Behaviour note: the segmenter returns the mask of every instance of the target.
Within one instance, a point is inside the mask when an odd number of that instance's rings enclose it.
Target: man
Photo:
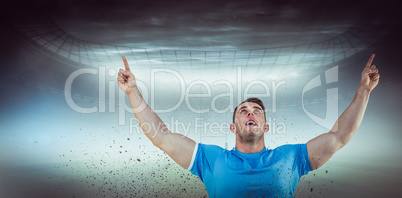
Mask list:
[[[374,53],[370,58],[361,74],[361,82],[356,94],[349,107],[343,112],[330,131],[312,139],[305,144],[284,145],[272,150],[265,147],[264,138],[264,133],[268,132],[269,126],[266,122],[264,105],[258,98],[251,98],[241,103],[235,110],[233,117],[233,122],[230,126],[230,130],[236,134],[236,141],[235,148],[230,151],[217,146],[200,144],[180,134],[169,131],[162,121],[145,102],[137,87],[135,78],[128,65],[126,58],[123,56],[125,70],[120,69],[117,80],[120,87],[128,96],[139,125],[146,135],[154,145],[166,152],[171,158],[181,166],[199,177],[205,185],[210,197],[242,197],[249,196],[254,197],[258,196],[273,197],[293,197],[300,177],[310,171],[318,168],[328,161],[333,154],[347,144],[360,126],[371,92],[378,84],[380,75],[375,65],[371,65],[374,58]]]

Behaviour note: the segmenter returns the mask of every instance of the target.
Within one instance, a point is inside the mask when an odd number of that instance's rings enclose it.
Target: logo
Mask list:
[[[338,119],[338,87],[334,88],[326,89],[326,110],[325,116],[326,117],[322,118],[308,111],[305,106],[304,96],[306,92],[323,85],[321,85],[321,75],[317,75],[304,86],[302,93],[302,107],[304,112],[308,117],[321,126],[329,130],[333,127],[334,122]],[[338,66],[328,69],[325,73],[325,81],[326,85],[338,82]]]

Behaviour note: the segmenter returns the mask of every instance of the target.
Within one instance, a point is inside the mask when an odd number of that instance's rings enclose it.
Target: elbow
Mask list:
[[[172,134],[169,130],[165,130],[167,131],[164,131],[160,133],[151,139],[152,142],[154,146],[155,146],[164,151],[167,141],[168,143],[168,137],[169,139],[171,134]]]
[[[333,131],[329,132],[331,133],[336,137],[335,139],[336,143],[339,148],[339,149],[345,146],[352,138],[355,133],[356,133],[357,129],[358,128],[350,128],[348,129],[341,129],[337,131]]]
[[[160,148],[161,148],[161,141],[158,141],[153,139],[152,141],[151,139],[152,144],[157,147]]]
[[[157,137],[155,137],[151,139],[151,141],[153,145],[163,150],[164,149],[162,149],[163,145],[164,142],[162,137],[160,137],[160,135]]]
[[[332,131],[328,133],[331,134],[332,134],[332,141],[328,142],[328,143],[330,146],[328,152],[331,156],[336,152],[342,148],[348,143],[350,139],[346,138],[345,137],[340,135],[339,132],[334,132]]]
[[[337,150],[341,149],[342,148],[351,140],[352,136],[342,136],[338,138],[337,139],[337,145],[338,149]]]

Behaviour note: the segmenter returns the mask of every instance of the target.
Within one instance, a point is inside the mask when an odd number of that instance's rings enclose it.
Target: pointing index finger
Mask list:
[[[122,58],[125,66],[125,69],[126,71],[130,71],[130,69],[126,58],[123,54]]]
[[[373,53],[368,61],[366,65],[366,67],[370,67],[375,56],[375,54]]]

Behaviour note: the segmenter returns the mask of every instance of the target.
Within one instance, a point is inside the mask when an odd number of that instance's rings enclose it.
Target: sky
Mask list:
[[[399,46],[401,46],[399,12],[393,1],[200,1],[69,1],[58,1],[41,1],[30,4],[22,1],[3,2],[0,9],[2,23],[0,57],[0,92],[0,197],[98,197],[102,196],[147,197],[203,197],[207,194],[200,180],[173,162],[166,154],[154,147],[140,130],[128,105],[128,98],[118,89],[115,79],[116,70],[122,68],[121,55],[126,55],[146,100],[172,131],[184,134],[198,142],[213,144],[230,149],[234,147],[235,136],[228,130],[234,107],[248,96],[260,96],[267,108],[267,121],[272,129],[265,137],[266,146],[271,149],[284,144],[303,143],[327,131],[352,100],[359,84],[361,71],[372,53],[377,54],[374,63],[379,68],[381,76],[380,83],[372,93],[362,125],[351,141],[319,169],[311,172],[300,180],[295,197],[358,197],[401,196],[402,192],[399,187],[402,161],[400,104],[401,92]],[[28,31],[36,28],[40,17],[49,25],[37,28],[38,33],[55,24],[63,35],[44,42]],[[66,44],[58,50],[45,42],[60,46],[64,38],[73,38],[79,48]],[[306,88],[313,79],[319,79],[317,87]],[[46,31],[42,36],[53,35]],[[71,55],[65,52],[71,47]]]
[[[161,47],[166,48],[211,48],[215,49],[224,48],[258,48],[270,46],[278,46],[291,45],[327,39],[343,32],[358,20],[367,8],[377,7],[379,3],[352,1],[309,1],[305,2],[297,1],[229,1],[225,0],[215,1],[95,1],[76,1],[51,1],[37,4],[38,7],[45,7],[45,11],[64,29],[70,33],[82,39],[107,43],[131,45],[141,48]],[[17,10],[21,10],[21,6],[10,6]]]
[[[307,3],[302,3],[298,1],[225,1],[132,1],[128,3],[124,1],[114,1],[99,5],[96,1],[81,2],[77,1],[70,1],[54,3],[54,8],[50,10],[51,15],[63,28],[80,38],[108,43],[131,45],[141,48],[151,48],[147,46],[162,48],[206,48],[210,49],[243,48],[258,48],[270,46],[280,46],[298,43],[305,43],[314,40],[324,40],[342,32],[353,24],[368,5],[362,6],[358,4],[349,5],[345,8],[345,1],[335,1],[328,3],[317,2]],[[113,36],[118,33],[119,37]]]

